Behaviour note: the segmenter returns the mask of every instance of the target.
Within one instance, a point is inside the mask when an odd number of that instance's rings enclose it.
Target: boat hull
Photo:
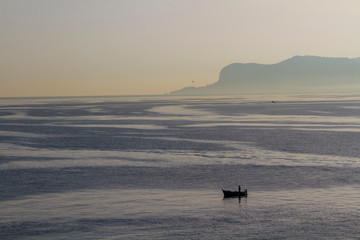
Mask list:
[[[247,195],[247,190],[243,191],[234,191],[224,190],[222,189],[224,196],[224,198],[237,197],[247,197],[248,193]]]

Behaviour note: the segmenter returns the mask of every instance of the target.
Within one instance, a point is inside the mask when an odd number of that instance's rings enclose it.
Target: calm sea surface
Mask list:
[[[186,97],[155,96],[149,97],[99,97],[0,99],[0,239],[360,239],[360,95],[346,96],[334,95],[321,97],[305,96]],[[250,193],[247,198],[223,199],[221,188],[236,189],[239,184]]]

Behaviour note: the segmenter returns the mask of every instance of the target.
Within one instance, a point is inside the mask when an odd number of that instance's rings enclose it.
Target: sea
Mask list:
[[[0,98],[0,239],[236,239],[360,239],[360,94],[333,94],[259,95],[227,96],[118,96],[96,97],[19,98]],[[248,197],[223,198],[222,189],[237,190],[239,185],[248,191]]]

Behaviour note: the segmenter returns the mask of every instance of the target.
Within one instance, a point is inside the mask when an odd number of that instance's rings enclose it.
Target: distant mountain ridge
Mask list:
[[[261,93],[282,92],[295,92],[341,90],[358,88],[360,91],[360,58],[336,58],[312,56],[295,56],[291,58],[275,64],[239,63],[233,63],[223,68],[220,73],[219,80],[213,84],[208,85],[204,87],[188,87],[169,93],[173,95],[221,94]]]

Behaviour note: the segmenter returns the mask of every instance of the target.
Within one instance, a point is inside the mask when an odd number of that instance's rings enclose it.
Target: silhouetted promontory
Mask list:
[[[344,91],[357,89],[360,90],[360,58],[335,58],[311,56],[295,56],[284,61],[274,64],[240,63],[233,63],[223,68],[220,73],[219,80],[213,84],[202,87],[188,87],[169,93],[173,95],[222,94],[260,93],[303,92],[309,92]]]

